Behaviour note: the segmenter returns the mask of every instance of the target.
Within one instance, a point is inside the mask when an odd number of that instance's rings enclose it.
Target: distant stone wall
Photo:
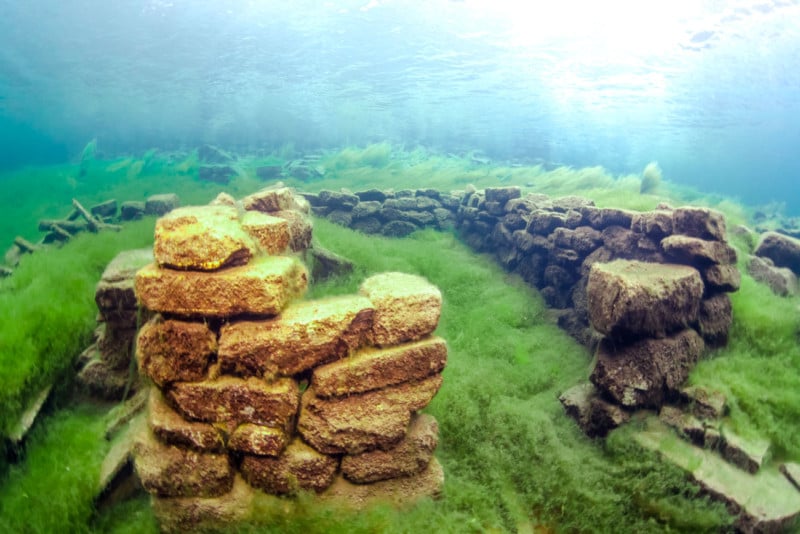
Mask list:
[[[135,467],[145,489],[152,494],[154,509],[164,531],[184,531],[217,521],[230,521],[247,517],[256,491],[278,496],[307,491],[357,507],[378,500],[400,503],[440,493],[444,474],[433,454],[438,442],[438,425],[433,417],[419,413],[439,390],[447,357],[446,341],[433,335],[442,309],[439,290],[420,277],[398,273],[382,273],[364,281],[358,294],[318,300],[301,300],[309,282],[306,269],[291,252],[294,238],[285,220],[269,215],[299,201],[287,190],[265,192],[243,199],[244,215],[228,205],[177,209],[157,222],[153,264],[137,271],[135,292],[142,306],[159,314],[138,331],[137,358],[141,371],[153,381],[147,415],[148,424],[134,446]]]

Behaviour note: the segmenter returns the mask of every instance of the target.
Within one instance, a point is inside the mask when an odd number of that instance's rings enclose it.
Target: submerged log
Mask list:
[[[83,206],[76,199],[72,199],[72,204],[80,214],[86,221],[90,230],[93,232],[104,229],[108,229],[116,231],[121,230],[121,226],[117,225],[109,224],[99,220],[94,216]]]
[[[40,247],[23,238],[18,236],[14,239],[14,243],[20,248],[23,253],[31,253],[35,251]]]
[[[41,219],[38,224],[39,231],[45,232],[50,231],[57,227],[67,232],[72,235],[87,230],[87,224],[84,220],[56,219]]]

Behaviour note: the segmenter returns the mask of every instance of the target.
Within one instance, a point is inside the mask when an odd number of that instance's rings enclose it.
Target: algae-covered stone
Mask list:
[[[673,226],[674,233],[707,240],[718,241],[725,241],[726,225],[724,217],[722,213],[708,208],[698,207],[683,207],[672,210]]]
[[[186,420],[166,403],[161,392],[156,388],[150,388],[148,408],[148,423],[154,434],[164,443],[203,451],[222,452],[225,445],[220,431],[211,424],[191,421]]]
[[[699,238],[680,235],[672,235],[661,240],[661,247],[668,256],[680,262],[699,267],[706,267],[714,264],[727,265],[735,264],[737,258],[736,251],[731,246],[724,242],[706,240]]]
[[[587,382],[572,387],[565,391],[559,396],[559,400],[563,406],[568,416],[574,419],[588,437],[604,437],[612,430],[627,422],[630,418],[630,414],[619,406],[611,403],[602,398],[593,384]]]
[[[209,380],[202,382],[180,382],[173,385],[168,395],[178,409],[184,416],[193,420],[209,422],[221,422],[234,421],[239,423],[246,422],[280,428],[285,427],[290,419],[297,413],[299,394],[298,383],[292,379],[285,378],[270,382],[255,378],[244,379],[224,376],[214,380]]]
[[[587,288],[587,302],[590,321],[593,327],[602,333],[614,337],[626,337],[643,335],[660,337],[694,322],[697,316],[704,287],[699,272],[690,266],[650,263],[622,260],[617,260],[609,263],[596,263],[591,267]]]
[[[301,402],[301,410],[297,425],[299,432],[308,443],[319,451],[328,454],[348,453],[355,454],[378,448],[386,449],[396,445],[405,435],[412,413],[427,406],[442,384],[442,375],[437,374],[420,381],[409,382],[375,391],[338,398],[324,399],[317,396],[312,386],[304,393]]]
[[[438,443],[438,424],[432,416],[425,414],[418,414],[413,416],[407,434],[398,445],[388,450],[375,450],[356,455],[347,455],[343,457],[341,467],[344,477],[353,482],[364,484],[394,478],[412,476],[424,470],[431,460]]]
[[[308,249],[311,245],[312,233],[313,228],[310,219],[301,212],[294,209],[277,211],[270,214],[276,217],[281,218],[287,221],[290,235],[289,244],[289,249],[293,252],[302,252]]]
[[[658,407],[670,396],[678,394],[678,390],[685,381],[690,371],[704,350],[703,339],[692,329],[686,329],[678,333],[661,339],[642,339],[626,345],[620,345],[607,338],[602,341],[596,354],[597,362],[590,378],[597,388],[621,405],[628,407]]]
[[[235,475],[230,492],[214,497],[185,497],[163,498],[155,496],[151,499],[153,512],[158,521],[161,532],[166,533],[184,533],[189,532],[212,531],[229,528],[231,524],[247,519],[251,513],[251,509],[255,490],[243,480],[241,476]]]
[[[441,493],[444,482],[444,472],[438,460],[434,457],[423,471],[415,475],[380,481],[370,484],[355,484],[346,480],[343,476],[338,476],[330,487],[320,496],[325,499],[356,509],[361,509],[377,504],[389,504],[400,507],[413,505],[418,500],[424,498],[437,498]]]
[[[150,310],[186,316],[228,317],[245,313],[264,315],[277,315],[292,299],[303,294],[306,290],[308,277],[306,269],[296,258],[280,256],[264,256],[245,265],[213,272],[179,271],[168,269],[160,269],[151,264],[138,271],[136,277],[136,294],[140,304]]]
[[[226,454],[206,453],[165,444],[159,441],[147,428],[137,436],[133,449],[136,470],[144,488],[150,493],[160,497],[205,497],[223,495],[231,490],[234,472]]]
[[[339,396],[365,392],[409,381],[422,379],[442,371],[446,365],[447,355],[447,346],[445,341],[438,337],[429,337],[421,340],[387,348],[366,347],[350,357],[316,368],[312,376],[312,384],[317,395],[321,397]]]
[[[95,290],[95,301],[98,308],[105,318],[111,320],[118,320],[122,314],[126,318],[130,316],[127,310],[136,310],[137,306],[136,297],[134,290],[134,280],[137,271],[146,265],[153,262],[152,248],[145,248],[125,251],[121,252],[107,265]]]
[[[298,301],[290,305],[277,318],[260,321],[242,321],[230,323],[222,327],[220,336],[219,361],[224,372],[242,375],[293,375],[323,363],[342,358],[364,344],[371,328],[374,309],[370,301],[364,297],[352,295],[309,301]]]
[[[207,271],[219,269],[224,266],[243,265],[252,258],[256,247],[254,241],[244,230],[239,221],[238,212],[235,207],[207,205],[179,208],[172,211],[158,220],[156,224],[153,252],[157,263],[162,266],[178,269],[199,270]]]
[[[265,214],[257,211],[247,211],[242,217],[242,227],[251,237],[255,239],[261,248],[268,254],[274,255],[283,253],[288,247],[291,235],[290,235],[288,222],[284,219]]]
[[[210,361],[217,349],[217,339],[206,323],[174,320],[164,320],[158,317],[151,320],[140,329],[136,346],[136,353],[140,369],[161,387],[176,381],[195,381],[204,379]]]
[[[701,301],[698,317],[698,329],[704,340],[709,347],[719,347],[724,346],[727,342],[729,329],[732,323],[733,315],[733,310],[730,298],[726,293],[719,293]]]
[[[380,346],[391,345],[422,338],[435,330],[440,317],[442,300],[440,290],[420,276],[396,272],[377,274],[365,280],[360,287],[360,293],[370,299],[375,307],[375,314],[371,336],[372,343]]]
[[[292,210],[294,207],[294,197],[291,189],[284,187],[270,188],[266,188],[247,196],[242,199],[242,203],[245,210],[252,210],[269,213],[286,210]]]
[[[286,432],[282,429],[249,423],[245,423],[238,426],[231,435],[228,441],[228,448],[236,451],[263,456],[277,456],[284,450],[287,440]]]
[[[242,475],[253,486],[271,494],[294,494],[301,490],[306,490],[320,492],[327,488],[333,481],[337,471],[339,463],[337,458],[320,453],[304,443],[299,438],[292,441],[279,457],[274,458],[262,456],[245,455],[242,461],[241,468]]]
[[[762,257],[769,258],[775,266],[790,269],[795,275],[800,276],[800,240],[795,238],[774,232],[767,232],[763,234],[755,251],[755,255]]]
[[[736,265],[721,265],[715,264],[705,268],[702,272],[702,276],[708,288],[714,291],[734,292],[739,289],[741,281],[741,275]]]

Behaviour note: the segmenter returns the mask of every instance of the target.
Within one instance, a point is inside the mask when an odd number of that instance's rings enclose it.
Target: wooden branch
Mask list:
[[[96,218],[75,199],[71,200],[73,205],[83,218],[87,221],[90,231],[95,232],[102,229],[107,229],[117,231],[121,231],[121,226],[118,225],[108,224]]]
[[[40,247],[23,238],[18,236],[14,239],[14,243],[20,248],[22,252],[31,253],[35,251]]]

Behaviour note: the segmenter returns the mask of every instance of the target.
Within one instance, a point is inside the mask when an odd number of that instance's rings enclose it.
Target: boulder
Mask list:
[[[236,451],[247,454],[252,454],[262,456],[279,456],[286,446],[287,442],[287,433],[283,429],[249,423],[243,423],[236,428],[229,437],[227,445],[230,450]]]
[[[365,344],[372,326],[374,309],[370,301],[362,296],[350,295],[310,301],[298,301],[289,306],[277,318],[260,321],[241,321],[228,323],[221,328],[218,360],[221,365],[223,372],[246,376],[291,376],[321,364],[347,356],[350,352]]]
[[[341,468],[343,476],[353,483],[365,484],[395,478],[412,476],[423,471],[428,465],[438,444],[438,424],[432,416],[425,414],[416,414],[412,418],[407,434],[399,444],[387,451],[377,450],[366,452],[356,455],[347,455],[342,458]]]
[[[558,398],[564,407],[567,414],[574,419],[588,437],[604,437],[612,430],[629,421],[631,415],[619,406],[606,401],[600,397],[594,385],[590,383],[576,385],[565,391]]]
[[[354,267],[352,262],[346,258],[331,251],[315,243],[309,250],[311,257],[311,272],[312,280],[319,282],[334,277],[344,276],[353,272]]]
[[[655,210],[653,211],[633,214],[631,228],[635,232],[644,234],[649,237],[659,240],[673,233],[673,215],[672,211],[664,210]]]
[[[437,498],[441,493],[444,482],[444,473],[441,465],[435,457],[429,463],[426,469],[415,475],[379,481],[371,484],[355,484],[346,480],[343,476],[337,477],[329,488],[320,496],[325,499],[356,509],[363,509],[372,505],[388,503],[399,507],[412,505],[421,498]]]
[[[92,206],[89,211],[93,216],[101,218],[112,218],[116,216],[118,207],[117,201],[115,199],[111,199],[106,201]]]
[[[701,268],[715,264],[726,265],[735,264],[737,259],[736,251],[725,242],[704,240],[700,238],[677,235],[672,235],[661,240],[661,246],[666,255],[680,262]]]
[[[297,412],[299,396],[299,388],[297,382],[286,377],[269,383],[259,378],[244,379],[224,376],[217,379],[200,382],[181,382],[174,384],[167,394],[170,400],[184,417],[191,420],[214,423],[223,422],[251,423],[279,428],[284,428]]]
[[[659,407],[664,401],[673,396],[677,396],[678,389],[688,377],[689,372],[704,350],[703,339],[692,329],[687,329],[662,339],[643,339],[624,345],[620,345],[607,338],[601,342],[596,355],[597,362],[590,378],[597,388],[620,405],[631,408],[648,407]]]
[[[293,252],[302,252],[308,249],[311,245],[312,233],[312,226],[311,222],[307,216],[301,212],[293,209],[294,210],[283,210],[270,213],[272,215],[286,220],[289,226],[289,232],[290,236],[289,243],[289,249]]]
[[[130,328],[135,328],[138,307],[134,287],[135,274],[140,269],[154,260],[151,248],[121,251],[106,267],[95,290],[95,302],[101,315],[105,320],[121,323]]]
[[[140,304],[150,310],[186,316],[227,317],[245,313],[264,315],[276,315],[294,298],[303,294],[307,288],[308,278],[306,269],[296,258],[280,256],[265,256],[256,259],[245,265],[213,272],[183,271],[157,268],[153,263],[137,271],[135,283],[136,294]]]
[[[224,452],[225,444],[222,436],[219,430],[209,423],[187,421],[171,407],[167,403],[159,389],[151,387],[149,392],[148,413],[148,424],[154,435],[163,443],[196,450],[210,452]]]
[[[388,237],[397,237],[399,238],[407,236],[418,229],[417,226],[410,222],[399,220],[391,220],[382,227],[381,234]]]
[[[262,251],[270,255],[275,255],[284,253],[288,247],[291,236],[289,229],[289,225],[287,220],[256,211],[246,211],[242,217],[241,222],[242,229],[252,238],[257,242]]]
[[[230,183],[232,177],[236,176],[237,173],[235,169],[230,166],[224,165],[208,165],[198,167],[198,176],[199,180],[226,185]]]
[[[726,399],[725,395],[718,391],[696,386],[688,386],[680,390],[681,401],[687,404],[692,414],[702,419],[713,420],[719,419],[727,413]]]
[[[725,241],[726,237],[726,224],[723,214],[712,209],[699,207],[681,207],[672,210],[672,224],[674,233],[705,240],[720,241]]]
[[[443,339],[436,337],[428,337],[421,340],[381,349],[372,347],[366,347],[349,357],[314,369],[311,382],[317,395],[321,397],[343,396],[369,391],[414,380],[419,380],[442,371],[446,365],[447,353],[447,345]]]
[[[262,490],[270,494],[294,494],[301,490],[320,492],[329,487],[333,481],[337,471],[339,463],[338,459],[318,452],[304,443],[301,439],[297,438],[290,443],[279,457],[245,455],[242,461],[241,470],[243,477],[254,487]]]
[[[163,444],[147,428],[137,436],[133,448],[135,467],[144,488],[150,493],[159,497],[206,497],[222,495],[232,490],[234,472],[227,454],[207,453]]]
[[[721,265],[715,264],[706,268],[701,271],[702,277],[710,291],[734,292],[739,289],[741,281],[741,275],[736,265]]]
[[[369,339],[372,344],[381,346],[392,345],[425,337],[436,329],[440,317],[442,300],[441,293],[438,288],[420,276],[396,272],[390,272],[371,276],[361,284],[359,292],[371,301],[375,309],[373,324]]]
[[[406,433],[412,413],[426,406],[438,391],[442,381],[441,375],[437,374],[420,381],[409,382],[379,390],[343,397],[327,399],[318,397],[312,386],[303,394],[297,428],[302,437],[315,449],[326,454],[357,454],[370,450],[391,448],[401,441]]]
[[[376,201],[382,203],[387,198],[387,194],[380,190],[376,189],[368,189],[370,190],[360,191],[355,193],[358,198],[362,201]]]
[[[360,219],[354,222],[351,226],[351,228],[360,232],[367,234],[376,234],[382,232],[382,225],[380,221],[375,217],[365,217],[367,218]]]
[[[192,206],[173,210],[158,220],[156,224],[153,252],[159,266],[177,269],[211,271],[222,267],[246,264],[253,257],[256,247],[255,242],[241,226],[236,208],[224,206]]]
[[[247,196],[242,199],[242,204],[245,210],[252,210],[272,214],[277,211],[293,210],[294,206],[294,196],[290,188],[284,187],[269,187]]]
[[[587,305],[591,325],[603,334],[617,338],[645,336],[662,337],[696,321],[704,288],[700,275],[694,268],[679,265],[648,263],[624,260],[616,260],[609,263],[595,263],[590,270],[587,288]]]
[[[755,255],[772,260],[773,264],[778,267],[784,267],[790,269],[795,275],[800,276],[800,240],[775,232],[766,232],[761,238],[755,251]]]
[[[521,190],[519,186],[509,186],[505,187],[486,188],[484,194],[487,202],[496,202],[504,207],[509,200],[516,199],[521,197]]]
[[[351,213],[353,220],[357,220],[376,216],[379,212],[382,206],[380,202],[376,201],[361,201],[355,206],[353,208]]]
[[[588,205],[580,208],[580,212],[586,224],[597,230],[602,230],[610,226],[619,226],[627,229],[631,228],[632,219],[636,213],[632,211],[615,208],[600,208]]]
[[[319,194],[320,201],[330,208],[350,211],[358,204],[360,200],[358,196],[350,193],[330,191],[331,190],[322,190]]]
[[[210,362],[217,350],[217,338],[205,322],[190,322],[175,320],[167,320],[157,317],[144,324],[140,330],[136,346],[136,355],[140,370],[152,379],[158,386],[162,387],[176,381],[198,381],[205,377]]]
[[[125,201],[120,206],[120,221],[131,221],[141,219],[145,214],[146,205],[145,202],[139,201]]]
[[[747,267],[749,273],[755,280],[768,286],[776,295],[783,296],[792,296],[797,295],[800,291],[798,287],[798,278],[791,269],[784,267],[775,267],[771,260],[767,258],[761,258],[757,256],[750,256]]]
[[[144,214],[151,215],[162,216],[180,206],[180,201],[178,196],[173,193],[167,193],[165,194],[155,194],[147,198],[144,207]],[[125,212],[124,205],[127,204],[134,204],[132,203],[123,203],[123,213]],[[129,205],[130,208],[135,207]]]
[[[599,231],[587,226],[582,226],[574,229],[562,228],[557,228],[552,234],[552,238],[553,244],[557,247],[574,250],[582,256],[586,256],[597,248],[602,244],[602,235]]]

